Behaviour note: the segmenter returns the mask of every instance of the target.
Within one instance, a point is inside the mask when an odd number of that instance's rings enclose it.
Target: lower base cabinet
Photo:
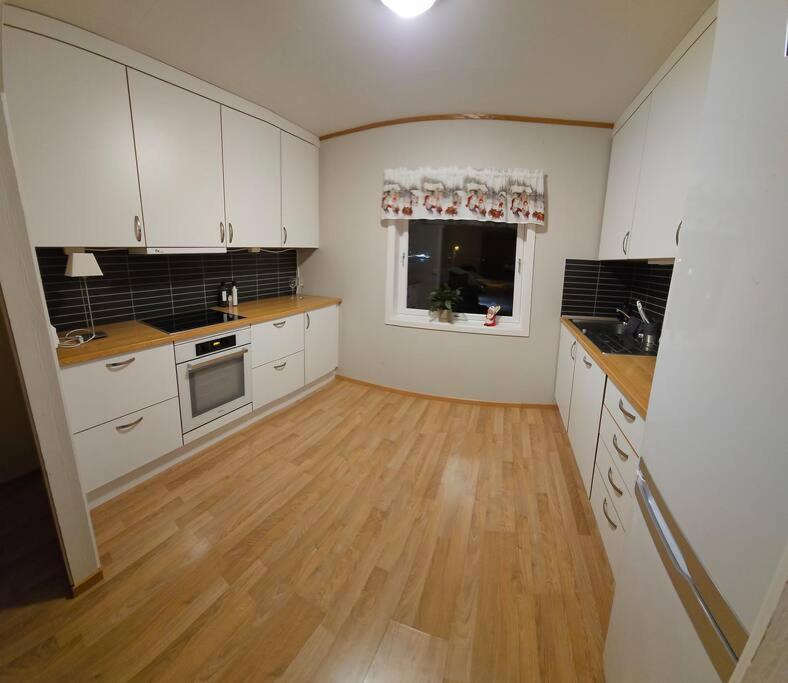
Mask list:
[[[78,433],[72,437],[83,491],[91,491],[122,476],[127,473],[183,446],[179,401],[176,397]]]
[[[614,578],[617,579],[618,560],[624,544],[625,536],[625,530],[614,504],[612,496],[598,468],[594,468],[594,478],[590,501]]]
[[[594,467],[601,414],[607,377],[602,370],[581,348],[577,348],[577,362],[575,366],[569,415],[568,435],[586,492],[590,494]]]
[[[252,369],[253,401],[253,406],[255,410],[263,407],[283,397],[300,389],[304,386],[304,351],[296,353]]]
[[[338,336],[339,318],[338,306],[331,306],[311,311],[305,314],[305,337],[304,341],[305,353],[305,383],[310,384],[336,369],[338,365]]]

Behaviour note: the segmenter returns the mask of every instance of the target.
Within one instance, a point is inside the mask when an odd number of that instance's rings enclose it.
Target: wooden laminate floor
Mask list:
[[[0,680],[191,680],[362,682],[415,682],[602,681],[601,655],[612,595],[612,578],[558,413],[554,409],[489,407],[418,398],[338,380],[291,409],[248,428],[97,509],[93,515],[106,580],[74,600],[55,599],[6,609],[0,617]]]

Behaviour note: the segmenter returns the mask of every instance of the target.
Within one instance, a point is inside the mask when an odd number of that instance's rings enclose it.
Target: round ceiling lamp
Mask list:
[[[431,8],[436,0],[382,0],[383,4],[387,6],[392,11],[401,17],[406,18],[413,18],[425,12]]]

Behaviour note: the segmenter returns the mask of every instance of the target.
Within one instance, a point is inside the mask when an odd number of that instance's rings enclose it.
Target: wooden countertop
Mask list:
[[[69,348],[59,347],[57,351],[60,367],[66,367],[120,354],[128,353],[241,328],[247,326],[342,303],[340,298],[308,295],[301,299],[294,299],[288,296],[262,299],[243,303],[236,307],[226,308],[215,307],[215,310],[243,315],[243,319],[199,328],[169,335],[140,321],[127,321],[97,326],[108,334],[106,338],[92,341],[78,347]]]
[[[656,356],[645,356],[610,354],[602,353],[597,346],[586,337],[574,323],[566,317],[562,317],[561,321],[574,335],[582,346],[593,358],[606,374],[614,383],[641,416],[645,419],[647,412],[656,360]]]

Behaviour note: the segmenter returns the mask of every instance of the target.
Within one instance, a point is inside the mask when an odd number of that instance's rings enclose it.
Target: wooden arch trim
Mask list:
[[[614,123],[608,122],[568,119],[498,114],[472,114],[455,113],[453,114],[435,114],[405,117],[374,122],[355,127],[337,131],[321,135],[319,139],[323,141],[372,129],[397,125],[412,123],[435,121],[464,120],[484,120],[547,124],[606,129],[614,129]]]

